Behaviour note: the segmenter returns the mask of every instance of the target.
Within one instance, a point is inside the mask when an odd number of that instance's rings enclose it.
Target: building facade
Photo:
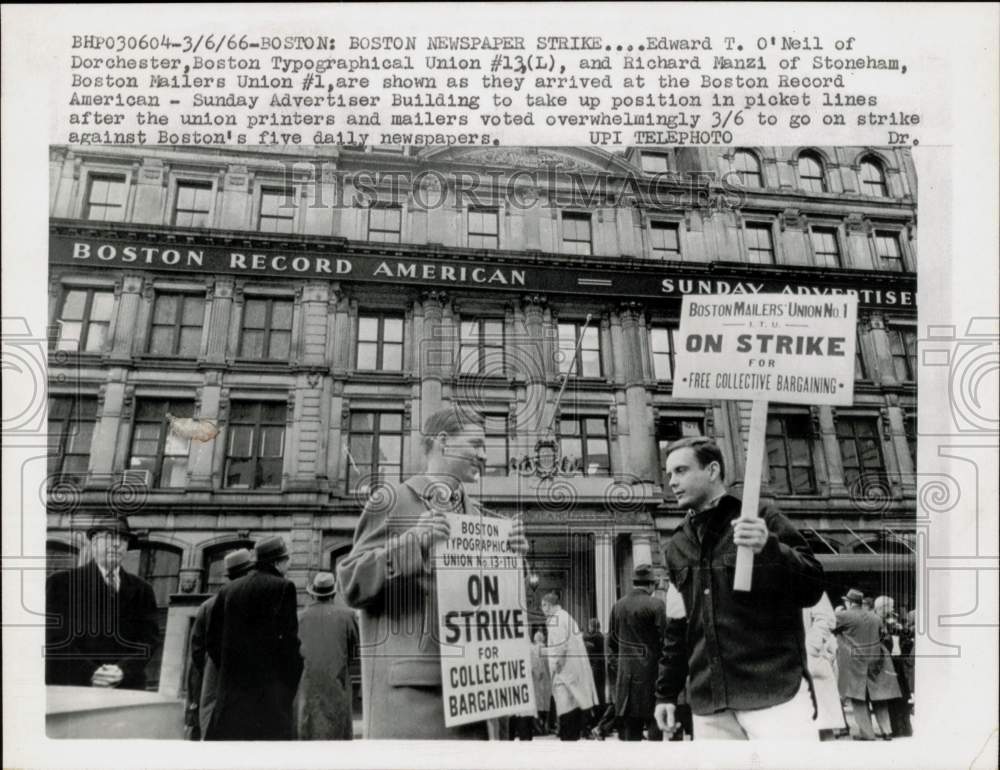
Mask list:
[[[460,402],[485,416],[489,461],[475,494],[493,510],[522,515],[529,531],[532,610],[546,589],[558,587],[576,620],[607,619],[636,562],[662,563],[659,544],[683,518],[663,482],[663,448],[681,435],[713,435],[725,449],[729,479],[741,480],[751,402],[681,400],[672,396],[675,336],[682,297],[689,294],[785,292],[859,295],[855,399],[850,408],[770,406],[763,491],[800,527],[827,568],[831,597],[853,585],[913,606],[916,419],[916,179],[910,154],[904,148],[643,148],[615,154],[592,148],[260,148],[52,147],[50,167],[49,554],[53,568],[86,558],[85,521],[109,507],[127,515],[140,540],[128,568],[152,581],[163,613],[166,645],[151,674],[165,693],[181,688],[188,623],[199,601],[221,584],[224,553],[270,534],[284,535],[293,550],[290,577],[303,591],[312,575],[348,553],[360,511],[374,483],[420,471],[420,428],[427,413]]]

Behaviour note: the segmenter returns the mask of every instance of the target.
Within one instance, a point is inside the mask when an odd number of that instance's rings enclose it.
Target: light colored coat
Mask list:
[[[295,706],[297,734],[298,740],[351,740],[353,736],[352,709],[352,690],[349,671],[350,662],[357,650],[358,640],[357,622],[352,610],[334,604],[332,600],[312,604],[299,615],[299,634],[302,644],[304,668]]]
[[[548,640],[546,651],[552,683],[552,693],[555,700],[557,714],[562,715],[576,708],[583,710],[589,709],[599,702],[588,656],[581,632],[575,620],[562,608],[557,608],[547,620]]]
[[[830,729],[846,729],[837,676],[837,641],[833,631],[836,626],[836,616],[828,596],[824,593],[819,602],[813,607],[803,609],[805,640],[809,669],[813,678],[818,710],[815,726],[817,730]]]

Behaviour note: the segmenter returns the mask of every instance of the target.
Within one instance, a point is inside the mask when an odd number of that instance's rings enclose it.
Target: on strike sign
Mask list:
[[[745,297],[729,295],[705,297],[686,296],[683,301],[680,327],[676,342],[676,369],[673,393],[677,397],[767,401],[803,404],[851,405],[853,396],[857,308],[857,295],[817,296],[762,294]]]
[[[449,727],[517,713],[535,712],[534,689],[531,669],[529,624],[524,600],[522,558],[509,549],[508,540],[513,522],[507,519],[447,514],[451,530],[449,538],[437,544],[435,552],[445,723]]]

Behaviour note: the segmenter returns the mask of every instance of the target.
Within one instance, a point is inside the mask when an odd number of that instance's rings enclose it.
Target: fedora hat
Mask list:
[[[334,575],[329,572],[319,572],[314,577],[311,585],[306,589],[309,594],[315,597],[319,597],[332,596],[336,590],[336,585]]]
[[[119,534],[127,537],[131,539],[133,534],[125,518],[116,516],[111,514],[101,514],[93,517],[87,528],[86,533],[87,539],[90,540],[99,532],[110,532]]]
[[[289,555],[284,539],[279,536],[271,536],[263,539],[257,543],[254,548],[257,562],[275,562]]]
[[[241,548],[233,551],[225,555],[224,560],[224,564],[226,575],[230,578],[234,578],[246,573],[254,565],[253,556],[249,550],[245,548]]]
[[[634,568],[633,572],[632,581],[635,584],[652,584],[656,582],[656,578],[652,566],[648,564],[640,564]]]
[[[852,588],[841,599],[857,603],[861,603],[864,598],[863,594],[860,590]]]

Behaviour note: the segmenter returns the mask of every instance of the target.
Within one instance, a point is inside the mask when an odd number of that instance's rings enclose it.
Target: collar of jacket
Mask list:
[[[410,488],[419,499],[429,501],[436,497],[436,487],[438,483],[428,476],[419,474],[408,479],[402,483]],[[459,498],[451,512],[474,515],[478,513],[475,506],[465,491],[464,486],[460,485],[454,492],[458,493]]]
[[[699,542],[698,529],[698,520],[704,517],[705,533],[711,533],[717,537],[724,530],[726,525],[733,519],[739,517],[743,501],[728,493],[723,495],[713,507],[699,512],[690,509],[684,520],[683,528],[687,535],[695,542]]]
[[[280,577],[284,577],[272,562],[265,562],[263,563],[258,563],[255,569],[259,572],[274,575]]]

